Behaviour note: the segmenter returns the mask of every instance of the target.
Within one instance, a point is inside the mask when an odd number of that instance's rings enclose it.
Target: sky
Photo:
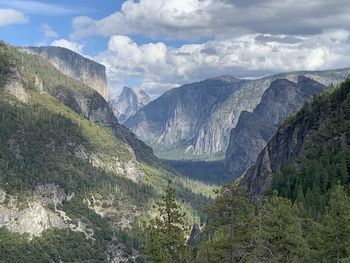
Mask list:
[[[64,0],[58,1],[0,0],[0,39],[17,46],[36,46],[49,45],[66,47],[106,65],[110,93],[112,97],[118,95],[123,87],[142,88],[155,98],[167,90],[184,84],[222,75],[231,75],[238,78],[251,78],[279,72],[299,70],[315,70],[350,67],[350,0],[151,0]]]

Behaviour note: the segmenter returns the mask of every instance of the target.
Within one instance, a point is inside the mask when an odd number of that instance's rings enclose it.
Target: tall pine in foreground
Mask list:
[[[211,239],[209,240],[208,249],[206,257],[206,262],[244,262],[243,259],[247,257],[251,252],[254,241],[254,226],[255,220],[254,211],[254,207],[250,201],[248,194],[244,189],[238,187],[236,183],[233,182],[223,187],[214,203],[207,208],[207,212],[210,219],[208,228],[211,233]]]
[[[332,190],[329,205],[329,210],[325,216],[323,222],[323,230],[322,237],[324,256],[325,262],[346,262],[350,262],[350,260],[348,257],[348,261],[343,260],[350,255],[350,202],[349,198],[344,190],[343,186],[338,185]]]
[[[180,207],[176,201],[175,190],[170,181],[169,182],[165,194],[160,202],[157,203],[158,209],[158,216],[150,221],[150,222],[146,227],[143,249],[146,256],[146,262],[163,263],[183,263],[188,262],[188,258],[186,244],[186,229],[184,215],[180,210]]]
[[[272,252],[270,262],[304,262],[304,260],[308,251],[308,247],[306,241],[304,240],[301,225],[301,221],[298,217],[299,212],[296,206],[293,206],[291,201],[285,198],[278,196],[276,191],[266,202],[262,221],[263,235],[263,239],[272,246]]]

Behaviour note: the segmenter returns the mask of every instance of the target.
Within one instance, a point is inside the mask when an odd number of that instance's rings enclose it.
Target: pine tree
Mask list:
[[[290,200],[277,196],[277,192],[275,192],[268,200],[265,206],[265,209],[263,217],[264,240],[268,241],[273,247],[273,253],[270,262],[302,262],[307,252],[307,245],[302,235],[301,223],[298,217],[298,212],[296,206],[293,206]]]
[[[350,202],[349,198],[344,190],[344,187],[340,185],[336,185],[332,191],[329,204],[329,211],[325,216],[323,222],[324,227],[322,236],[324,256],[330,262],[341,262],[342,259],[350,256]]]
[[[210,245],[212,246],[211,251],[212,262],[246,262],[245,259],[251,252],[253,246],[254,226],[255,221],[254,206],[250,201],[248,193],[243,189],[237,186],[237,184],[233,182],[222,188],[215,202],[206,209],[210,220],[208,229],[214,232]]]
[[[180,212],[180,208],[176,201],[175,190],[169,181],[166,192],[161,201],[157,203],[158,209],[158,216],[150,221],[146,228],[145,232],[146,236],[143,247],[145,253],[148,258],[147,262],[172,263],[176,262],[177,263],[187,262],[188,258],[186,247],[186,229],[184,217],[184,214]]]

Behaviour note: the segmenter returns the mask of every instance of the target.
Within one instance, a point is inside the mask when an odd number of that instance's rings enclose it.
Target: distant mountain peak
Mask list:
[[[137,111],[147,105],[151,100],[151,98],[144,90],[136,88],[131,88],[124,85],[122,92],[118,97],[114,99],[110,99],[110,104],[112,108],[114,113],[118,117],[119,122],[124,123],[129,117],[134,115]]]
[[[212,80],[220,80],[224,82],[230,83],[234,82],[241,81],[241,80],[234,77],[230,75],[223,75],[209,79]]]

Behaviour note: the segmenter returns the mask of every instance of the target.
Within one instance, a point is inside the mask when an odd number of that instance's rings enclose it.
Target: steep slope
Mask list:
[[[328,195],[326,191],[339,182],[345,185],[349,185],[350,163],[350,85],[350,81],[348,80],[336,88],[331,88],[305,105],[301,110],[286,120],[259,155],[254,165],[251,166],[241,179],[240,184],[246,186],[253,195],[261,195],[273,188],[279,190],[284,195],[295,200],[300,185],[304,195],[310,195],[306,192],[317,192],[317,200],[322,201],[322,195]]]
[[[139,89],[133,89],[128,87],[124,87],[122,93],[115,99],[110,99],[109,103],[114,113],[118,119],[119,123],[124,123],[127,119],[135,114],[139,110],[145,106],[151,101],[151,97],[144,91]]]
[[[326,87],[323,85],[306,77],[299,77],[297,83],[284,79],[280,79],[272,82],[269,88],[264,93],[259,104],[252,112],[243,111],[240,116],[236,127],[232,129],[230,137],[231,137],[225,159],[225,167],[230,173],[233,179],[239,177],[256,159],[262,149],[277,130],[281,122],[289,115],[297,110],[312,96],[320,93]]]
[[[55,67],[66,75],[76,79],[93,88],[106,100],[108,99],[108,92],[107,83],[106,70],[104,66],[96,62],[86,58],[70,50],[60,47],[49,46],[45,47],[28,47],[21,49],[32,54],[38,55],[44,58],[48,61]]]
[[[66,63],[70,65],[80,65],[75,67],[80,71],[84,70],[84,66],[80,67],[81,63],[88,67],[96,67],[105,77],[105,71],[104,66],[86,59],[71,51],[64,49],[53,47],[46,47],[42,48],[36,48],[30,49],[45,52],[40,55],[44,59],[40,60],[34,56],[27,55],[26,52],[15,54],[22,63],[24,63],[25,67],[37,73],[40,77],[40,81],[45,90],[68,107],[77,113],[81,114],[92,121],[110,129],[115,136],[122,141],[130,145],[133,149],[137,160],[148,163],[159,163],[159,160],[154,156],[151,148],[141,141],[127,128],[119,124],[107,102],[99,92],[95,92],[96,88],[89,86],[89,88],[75,81],[76,77],[68,78],[62,73],[62,69],[55,70],[50,64],[53,63],[50,57],[46,61],[45,50],[49,50],[54,55],[56,50],[62,56],[61,59],[64,60],[64,54],[69,55],[68,62],[62,62],[62,64]],[[77,57],[77,61],[73,60]],[[41,65],[39,68],[37,65]]]
[[[242,111],[253,111],[260,102],[262,96],[274,80],[284,78],[294,81],[300,76],[304,76],[314,80],[326,86],[334,82],[344,81],[350,69],[341,69],[332,71],[302,72],[285,73],[254,80],[238,80],[231,77],[225,76],[183,86],[169,91],[142,109],[125,123],[137,136],[152,146],[157,156],[167,159],[223,159],[230,139],[230,130],[236,126]]]
[[[170,173],[163,168],[139,162],[135,158],[135,153],[127,140],[138,142],[133,134],[119,124],[102,96],[87,86],[64,75],[40,57],[21,52],[0,42],[0,224],[0,258],[6,262],[96,262],[125,261],[137,257],[136,249],[139,241],[139,222],[152,213],[152,204],[159,198],[166,186],[169,179],[172,179],[179,194],[184,201],[181,208],[187,212],[189,222],[198,217],[199,208],[204,206],[209,199],[200,193],[206,186],[195,188],[197,184]],[[154,156],[150,156],[150,160],[157,160]],[[26,252],[18,255],[18,250]],[[28,237],[33,238],[30,243]]]

